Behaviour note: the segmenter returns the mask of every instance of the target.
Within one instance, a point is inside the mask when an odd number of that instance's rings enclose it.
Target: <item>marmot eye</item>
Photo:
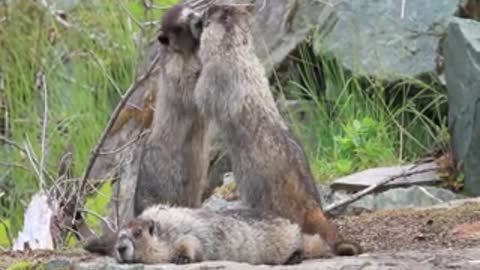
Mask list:
[[[140,229],[135,229],[133,232],[133,236],[136,238],[140,237],[142,233],[142,230]]]
[[[169,44],[169,38],[167,36],[163,35],[159,35],[158,37],[158,41],[165,46],[168,46]]]

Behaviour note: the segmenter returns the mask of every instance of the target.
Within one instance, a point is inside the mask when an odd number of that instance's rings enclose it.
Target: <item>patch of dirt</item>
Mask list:
[[[476,202],[470,202],[458,207],[448,208],[420,209],[404,209],[382,210],[371,213],[366,213],[355,216],[345,216],[337,218],[333,221],[337,224],[340,233],[345,239],[354,240],[361,244],[365,252],[380,251],[394,251],[418,249],[429,249],[455,247],[460,248],[480,246],[480,203]]]

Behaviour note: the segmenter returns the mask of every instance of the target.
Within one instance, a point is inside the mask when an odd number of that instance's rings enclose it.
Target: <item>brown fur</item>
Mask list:
[[[158,40],[162,45],[160,53],[161,61],[164,65],[160,67],[153,125],[151,134],[145,144],[142,154],[134,199],[134,216],[138,215],[149,206],[159,203],[167,203],[181,206],[196,207],[200,206],[202,193],[205,187],[208,167],[208,127],[206,121],[198,111],[193,101],[193,90],[201,69],[199,62],[194,53],[198,46],[198,40],[201,29],[199,23],[199,18],[194,11],[179,4],[171,9],[165,14]]]
[[[298,225],[287,220],[256,209],[229,210],[216,212],[206,209],[192,209],[157,205],[146,209],[144,213],[129,222],[115,235],[108,238],[98,239],[87,244],[84,248],[91,252],[113,255],[119,263],[143,263],[147,264],[168,263],[182,264],[210,260],[222,260],[242,262],[253,264],[298,264],[305,258],[327,257],[331,255],[330,248],[320,236],[303,235]]]
[[[251,10],[242,7],[214,5],[207,12],[204,18],[204,25],[198,53],[202,66],[202,72],[195,89],[195,101],[207,118],[218,126],[232,161],[234,174],[238,182],[239,192],[243,200],[253,208],[265,209],[299,224],[305,234],[318,234],[333,247],[338,240],[336,228],[325,216],[321,208],[319,197],[309,165],[301,145],[289,129],[278,111],[269,88],[269,84],[264,69],[254,51],[249,20]],[[343,255],[337,250],[337,254]]]

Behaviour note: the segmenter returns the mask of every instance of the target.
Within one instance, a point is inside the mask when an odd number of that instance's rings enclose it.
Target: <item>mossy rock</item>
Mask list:
[[[6,270],[45,270],[47,269],[44,263],[40,262],[26,261],[18,261],[7,268]]]

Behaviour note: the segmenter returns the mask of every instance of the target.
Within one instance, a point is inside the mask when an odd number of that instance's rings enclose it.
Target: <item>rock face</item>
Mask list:
[[[456,159],[463,162],[465,178],[465,186],[468,191],[475,195],[480,195],[480,148],[478,147],[480,144],[480,23],[472,20],[455,18],[450,23],[448,29],[448,35],[444,45],[445,63],[445,71],[447,83],[449,106],[449,126],[451,133],[453,151]]]
[[[107,270],[177,270],[184,269],[195,270],[220,269],[231,270],[254,269],[301,270],[313,270],[320,269],[325,270],[348,269],[381,270],[408,270],[412,269],[433,270],[459,269],[470,270],[479,269],[480,265],[477,257],[480,252],[480,248],[471,248],[467,249],[416,250],[403,252],[397,252],[373,254],[368,254],[357,257],[338,257],[330,259],[320,260],[308,260],[298,265],[268,266],[266,265],[254,266],[242,263],[220,261],[212,262],[207,262],[185,265],[175,265],[171,264],[159,265],[126,264],[120,265],[115,263],[110,260],[101,259],[93,262],[73,262],[69,264],[67,261],[62,260],[61,263],[50,262],[45,269],[49,270],[58,269],[50,266],[60,266],[66,269],[85,270],[102,269]]]
[[[343,61],[343,65],[348,69],[363,75],[377,75],[389,79],[396,79],[406,76],[417,76],[429,72],[433,72],[436,68],[437,48],[442,34],[446,32],[447,20],[457,11],[458,0],[437,0],[434,5],[430,0],[405,1],[404,17],[402,20],[402,1],[394,0],[345,0],[335,8],[339,19],[332,32],[327,36],[326,40],[318,39],[314,47],[317,54],[324,49],[333,52],[335,56]]]

